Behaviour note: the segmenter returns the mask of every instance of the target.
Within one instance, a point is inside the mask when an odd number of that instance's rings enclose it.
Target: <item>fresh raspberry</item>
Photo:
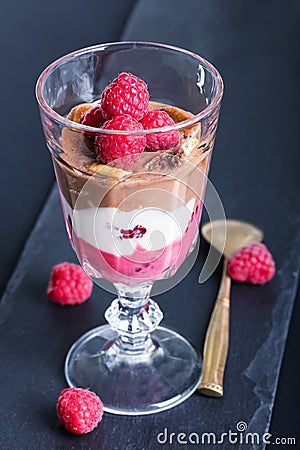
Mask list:
[[[63,305],[72,305],[81,303],[85,301],[90,297],[92,290],[93,283],[80,266],[68,262],[64,262],[53,266],[47,290],[47,295],[52,301]]]
[[[127,157],[132,159],[132,161],[136,160],[139,154],[142,153],[146,145],[146,138],[144,135],[132,134],[99,134],[95,140],[95,151],[102,161],[102,162],[107,163],[122,158]],[[116,130],[139,131],[143,129],[142,125],[133,118],[128,115],[121,115],[123,116],[118,116],[108,121],[103,125],[103,129],[112,130]]]
[[[101,127],[105,121],[104,116],[103,118],[102,112],[101,105],[98,104],[96,105],[86,112],[81,123],[85,125],[97,128]]]
[[[263,284],[270,280],[274,276],[275,270],[275,264],[271,254],[265,245],[260,243],[252,244],[241,249],[228,261],[228,273],[231,278],[237,281],[243,282],[245,281],[254,284]]]
[[[112,117],[127,114],[137,120],[141,120],[145,113],[147,112],[149,103],[149,94],[147,86],[145,82],[137,77],[129,73],[123,72],[108,85],[103,92],[101,100],[101,104],[103,112],[103,116],[107,119],[111,119]]]
[[[103,404],[99,397],[93,392],[86,389],[78,388],[65,388],[60,395],[56,407],[58,417],[62,425],[69,431],[75,434],[84,434],[90,432],[98,425],[102,418],[103,412]]]
[[[180,139],[180,134],[178,130],[173,130],[175,131],[170,131],[152,134],[146,135],[147,139],[147,146],[151,151],[164,150],[176,147],[179,143]],[[148,112],[141,121],[144,129],[162,128],[166,126],[171,126],[175,124],[174,120],[164,111],[153,110]]]

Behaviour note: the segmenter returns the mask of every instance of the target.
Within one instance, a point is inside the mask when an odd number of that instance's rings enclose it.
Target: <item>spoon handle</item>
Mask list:
[[[229,338],[230,299],[230,294],[231,280],[227,273],[227,260],[224,258],[223,272],[220,286],[218,294],[206,334],[204,348],[202,374],[198,388],[198,391],[204,395],[215,397],[223,397],[223,377],[226,364],[228,350]]]

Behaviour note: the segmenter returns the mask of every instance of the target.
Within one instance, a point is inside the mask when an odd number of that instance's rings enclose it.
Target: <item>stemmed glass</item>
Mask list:
[[[98,393],[103,401],[105,411],[117,414],[139,415],[158,412],[179,404],[193,393],[200,379],[201,363],[198,353],[186,339],[173,330],[158,326],[163,316],[158,304],[149,297],[154,281],[169,279],[167,286],[162,283],[161,292],[174,286],[178,281],[178,271],[197,244],[198,229],[210,160],[213,147],[223,89],[221,77],[215,68],[200,56],[185,50],[161,44],[138,42],[119,42],[99,45],[73,52],[57,60],[44,70],[37,83],[36,93],[48,149],[51,153],[69,239],[83,268],[93,281],[105,289],[117,291],[117,297],[104,314],[108,324],[100,326],[86,333],[75,342],[68,353],[65,364],[65,375],[69,386],[89,388]],[[123,71],[133,73],[147,82],[150,91],[152,108],[165,109],[175,120],[176,124],[165,128],[135,132],[113,131],[90,127],[75,119],[76,105],[98,101],[106,85]],[[133,134],[152,135],[175,130],[180,132],[180,145],[170,151],[144,152],[140,157],[129,161],[125,159],[106,165],[97,160],[93,151],[94,136],[109,134]],[[182,315],[184,321],[184,309],[189,305],[182,305]]]

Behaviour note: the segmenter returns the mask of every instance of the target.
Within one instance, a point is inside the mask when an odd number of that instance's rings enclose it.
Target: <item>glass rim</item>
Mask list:
[[[193,126],[210,115],[217,108],[221,101],[223,94],[224,86],[222,78],[217,69],[208,61],[194,52],[178,47],[160,43],[141,41],[120,41],[114,42],[98,44],[73,51],[55,60],[42,71],[36,83],[35,93],[39,105],[48,118],[68,128],[71,128],[83,132],[87,132],[95,134],[144,135],[174,130],[178,130]],[[66,118],[55,111],[49,106],[44,97],[42,91],[45,81],[50,73],[58,66],[62,63],[76,56],[86,54],[96,50],[103,50],[108,47],[119,46],[123,45],[141,46],[155,47],[167,49],[187,55],[197,60],[206,68],[211,72],[215,80],[216,87],[213,99],[209,105],[189,119],[164,127],[145,130],[109,130],[83,125]]]

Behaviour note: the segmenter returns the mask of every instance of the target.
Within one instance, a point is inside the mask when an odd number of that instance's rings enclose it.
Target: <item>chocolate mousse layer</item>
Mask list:
[[[194,207],[203,199],[210,157],[213,144],[212,140],[208,145],[201,132],[200,123],[180,130],[181,137],[179,145],[175,148],[167,150],[153,152],[145,150],[136,161],[130,164],[125,163],[121,169],[118,163],[116,168],[113,164],[102,164],[97,160],[97,156],[93,149],[93,137],[71,128],[62,129],[61,153],[53,156],[54,166],[62,194],[72,208],[111,207],[126,211],[148,207],[161,208],[170,212],[195,198]],[[151,101],[149,109],[158,109],[166,111],[176,123],[192,118],[192,114],[179,108]],[[92,105],[86,104],[72,109],[67,117],[71,120],[80,122],[81,111],[87,111]]]

